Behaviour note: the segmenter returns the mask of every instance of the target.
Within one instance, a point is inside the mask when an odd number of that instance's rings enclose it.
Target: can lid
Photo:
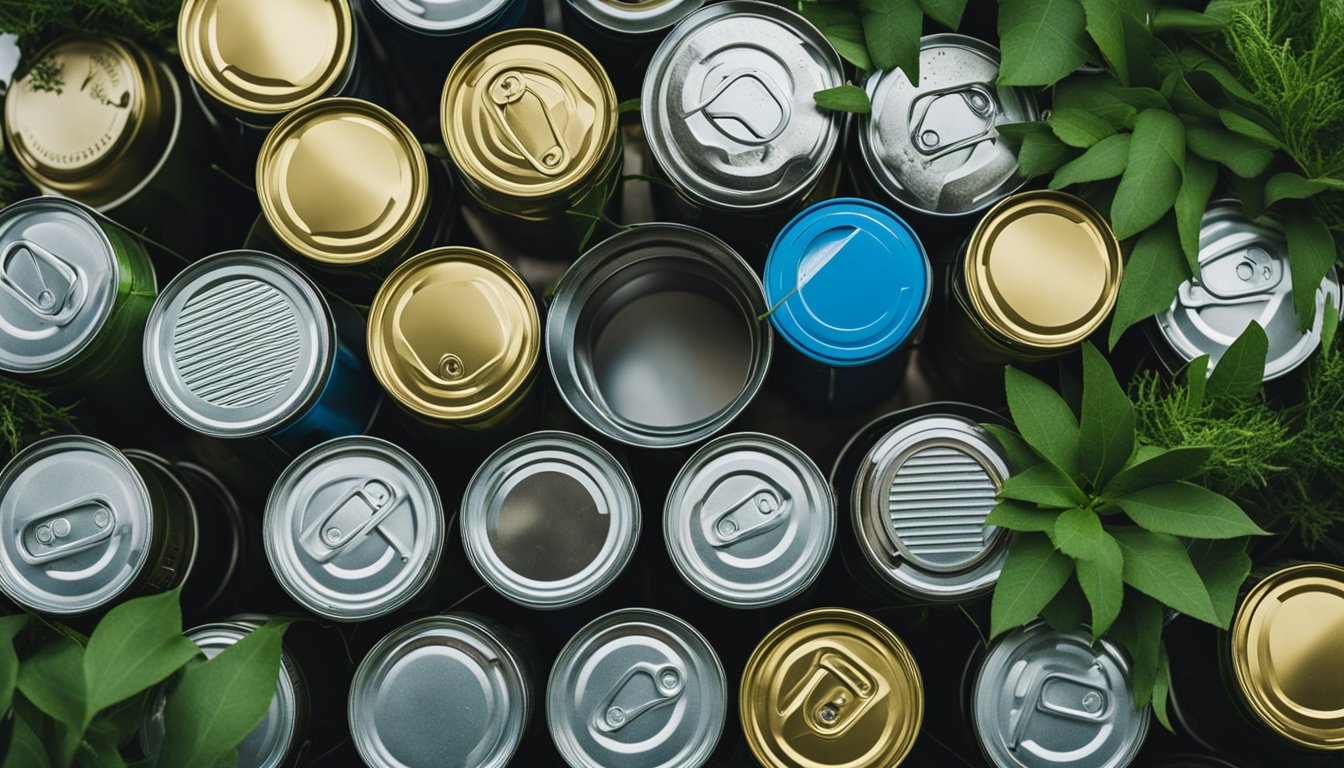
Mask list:
[[[302,454],[280,475],[267,501],[263,526],[266,555],[279,584],[303,607],[320,616],[339,621],[365,620],[384,615],[408,603],[431,581],[440,560],[445,536],[442,503],[431,476],[411,454],[391,443],[377,438],[357,436],[326,441]]]
[[[15,603],[37,612],[66,615],[90,612],[116,601],[146,568],[154,525],[154,512],[149,492],[141,475],[121,452],[97,439],[80,436],[58,436],[37,441],[23,450],[0,471],[0,530],[7,532],[0,540],[0,587]]]
[[[257,251],[235,250],[210,256],[187,267],[164,288],[149,313],[144,338],[144,360],[148,382],[158,401],[172,417],[190,428],[212,437],[251,437],[271,432],[304,410],[320,395],[333,365],[335,353],[334,327],[326,301],[308,277],[278,257]]]
[[[975,679],[972,696],[973,727],[988,762],[1003,768],[1049,768],[1056,765],[1074,768],[1121,768],[1130,764],[1142,746],[1149,726],[1149,706],[1137,711],[1133,705],[1132,668],[1123,651],[1105,638],[1093,645],[1085,632],[1060,633],[1039,622],[1007,633],[992,646]]]
[[[607,613],[582,628],[561,651],[552,670],[547,687],[547,712],[551,736],[562,757],[571,767],[616,766],[623,768],[698,768],[706,763],[722,733],[727,707],[726,677],[721,662],[706,639],[692,625],[668,613],[651,609],[631,608]]]
[[[892,429],[869,450],[859,467],[852,491],[851,510],[859,545],[869,563],[887,584],[916,598],[938,602],[960,601],[985,594],[994,587],[1007,555],[1007,532],[984,522],[996,504],[995,497],[1010,472],[997,444],[974,422],[953,414],[931,414],[911,420]]]
[[[892,353],[904,343],[921,323],[931,295],[931,267],[920,239],[905,221],[879,204],[856,198],[838,198],[815,204],[796,216],[777,236],[765,264],[764,285],[772,325],[790,344],[808,357],[832,366],[863,365]]]
[[[1208,353],[1214,365],[1230,345],[1253,320],[1265,330],[1269,343],[1263,378],[1267,381],[1280,377],[1303,363],[1320,344],[1327,298],[1336,311],[1344,311],[1339,279],[1333,267],[1326,274],[1315,292],[1316,316],[1310,331],[1300,331],[1292,297],[1292,279],[1282,222],[1272,216],[1250,219],[1236,200],[1220,200],[1210,203],[1201,219],[1199,261],[1202,274],[1181,284],[1170,308],[1157,316],[1158,327],[1166,341],[1186,362]]]
[[[1107,220],[1081,198],[1061,192],[1041,190],[1015,194],[999,202],[985,214],[971,236],[965,259],[965,283],[972,308],[987,326],[1015,344],[1040,349],[1060,349],[1079,343],[1103,323],[1114,307],[1122,272],[1121,250]]]
[[[446,768],[502,768],[507,765],[521,742],[531,706],[531,696],[516,654],[488,626],[464,614],[442,614],[413,621],[386,635],[361,662],[353,679],[348,705],[349,725],[354,743],[362,759],[373,768],[401,768],[430,765]]]
[[[1025,179],[1018,173],[1017,142],[997,132],[998,125],[1036,120],[1039,112],[1031,90],[998,85],[999,49],[976,38],[955,34],[938,34],[921,37],[919,85],[915,87],[900,69],[870,74],[864,86],[872,103],[871,114],[856,115],[856,133],[860,158],[872,180],[892,199],[923,214],[939,216],[964,214],[982,210],[1024,185]]]
[[[397,22],[416,31],[433,34],[449,34],[469,31],[488,22],[517,0],[369,0],[377,7]]]
[[[774,436],[756,433],[737,433],[716,438],[696,452],[677,475],[667,496],[664,517],[665,541],[673,564],[688,583],[706,598],[734,607],[759,607],[779,603],[803,593],[817,577],[830,554],[837,526],[831,489],[816,464],[798,448]]]
[[[641,522],[638,494],[629,476],[613,456],[596,443],[565,431],[539,431],[510,441],[490,455],[472,477],[462,498],[460,525],[467,558],[486,583],[512,601],[534,608],[562,608],[587,600],[605,589],[623,571],[637,545]]]
[[[451,245],[420,253],[400,265],[382,284],[372,304],[368,322],[368,351],[373,371],[386,390],[403,406],[429,419],[463,422],[482,419],[508,404],[533,377],[539,359],[541,342],[540,321],[536,305],[522,278],[502,259],[477,249]]]
[[[1262,722],[1284,739],[1311,750],[1344,750],[1344,645],[1340,640],[1344,625],[1344,568],[1322,563],[1310,563],[1282,569],[1256,584],[1243,600],[1230,629],[1232,666],[1243,699]]]
[[[261,149],[257,165],[257,188],[262,210],[269,224],[286,246],[307,257],[323,263],[339,265],[361,264],[383,255],[414,237],[425,222],[429,195],[428,166],[422,147],[408,128],[390,112],[370,102],[348,98],[319,99],[290,113],[270,131]]]
[[[841,115],[816,106],[813,93],[844,83],[841,61],[829,41],[807,20],[782,6],[754,0],[715,2],[685,17],[654,52],[642,90],[642,123],[654,160],[682,193],[699,204],[742,211],[788,204],[811,191],[834,154],[842,123]]]
[[[93,213],[77,202],[57,197],[37,197],[13,203],[0,210],[0,369],[12,373],[32,373],[50,370],[70,361],[90,344],[104,326],[117,299],[120,277],[116,250]]]
[[[843,608],[819,608],[796,615],[773,629],[759,644],[746,664],[739,693],[739,708],[747,742],[757,759],[766,766],[806,768],[861,768],[899,765],[910,752],[918,735],[924,712],[924,691],[919,669],[908,648],[888,627],[866,614]]]
[[[341,84],[354,55],[355,23],[350,0],[184,0],[179,18],[178,43],[184,65],[192,78],[207,94],[228,107],[248,114],[279,115],[317,98]]]
[[[596,26],[614,33],[626,35],[650,35],[669,28],[705,4],[708,0],[640,0],[633,2],[626,0],[567,0],[570,7]]]

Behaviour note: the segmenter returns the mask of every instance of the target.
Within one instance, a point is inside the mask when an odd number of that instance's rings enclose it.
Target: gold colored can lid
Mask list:
[[[991,208],[977,225],[968,244],[964,262],[964,280],[969,303],[984,325],[1009,343],[1037,349],[1060,349],[1079,343],[1103,323],[1114,307],[1122,272],[1120,247],[1106,219],[1080,197],[1042,189],[1009,196]]]
[[[748,743],[756,758],[768,768],[864,768],[896,766],[904,760],[915,743],[923,717],[923,685],[916,662],[903,642],[886,626],[866,614],[843,608],[819,608],[794,616],[770,632],[753,653],[746,666],[739,694],[740,715]]]
[[[179,19],[178,40],[183,62],[192,78],[210,97],[239,112],[261,115],[279,115],[320,97],[342,83],[353,53],[356,30],[350,0],[184,0]]]
[[[522,278],[503,260],[474,248],[450,246],[419,253],[398,267],[381,286],[370,309],[367,343],[374,374],[394,399],[409,410],[429,420],[467,424],[486,419],[509,405],[528,385],[537,367],[540,347],[540,322],[537,308]]]
[[[424,223],[429,196],[427,163],[423,150],[407,126],[388,111],[369,102],[350,98],[329,98],[310,103],[285,116],[269,133],[259,153],[256,175],[257,189],[263,213],[274,231],[287,246],[306,257],[328,264],[349,265],[364,263],[409,244]]]
[[[1284,739],[1311,750],[1344,750],[1344,567],[1314,563],[1290,567],[1275,573],[1260,582],[1244,598],[1230,630],[1232,665],[1240,692],[1258,718]]]

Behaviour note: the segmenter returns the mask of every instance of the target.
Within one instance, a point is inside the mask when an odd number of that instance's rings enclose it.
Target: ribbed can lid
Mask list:
[[[650,35],[669,28],[705,4],[708,0],[638,0],[634,3],[627,0],[565,0],[571,8],[593,24],[612,33],[623,35]]]

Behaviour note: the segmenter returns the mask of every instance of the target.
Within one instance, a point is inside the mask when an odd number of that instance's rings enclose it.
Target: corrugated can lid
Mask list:
[[[704,5],[708,0],[640,0],[633,2],[626,0],[566,0],[570,7],[595,25],[618,35],[650,35],[673,26],[687,15]]]
[[[487,24],[495,17],[503,13],[506,7],[520,0],[365,0],[376,6],[393,19],[405,26],[417,31],[429,34],[450,34],[470,31],[474,28]]]

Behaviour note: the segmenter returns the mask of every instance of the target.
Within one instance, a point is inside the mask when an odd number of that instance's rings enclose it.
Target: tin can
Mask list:
[[[737,433],[716,438],[697,451],[683,467],[668,492],[663,518],[664,538],[673,565],[684,580],[703,597],[730,607],[755,608],[778,604],[802,594],[817,579],[830,554],[836,527],[834,503],[829,485],[815,463],[801,450],[778,438],[758,433]]]
[[[625,99],[639,96],[644,75],[654,48],[675,24],[704,5],[707,0],[642,0],[635,2],[620,0],[565,0],[562,6],[565,31],[591,50],[604,65],[613,82],[618,97]]]
[[[282,473],[266,503],[263,535],[266,553],[277,582],[303,608],[319,616],[337,621],[364,621],[391,613],[425,592],[434,579],[442,554],[446,526],[439,494],[430,475],[412,455],[392,443],[377,438],[358,436],[330,440],[303,453]]]
[[[638,542],[641,524],[639,497],[625,469],[609,452],[585,438],[567,432],[540,431],[510,441],[490,455],[472,477],[463,496],[459,520],[465,552],[474,569],[488,585],[508,599],[530,608],[557,609],[584,602],[607,588],[626,567]]]
[[[355,673],[348,702],[348,719],[353,742],[364,762],[373,768],[431,765],[446,768],[505,768],[518,749],[532,714],[536,692],[523,650],[488,619],[470,614],[450,613],[418,619],[386,635],[365,657]]]
[[[396,53],[405,52],[427,59],[452,61],[470,45],[488,34],[518,26],[531,0],[364,0],[361,9],[380,39]]]
[[[704,637],[690,624],[667,613],[651,609],[631,608],[608,613],[587,624],[568,642],[555,661],[547,687],[547,719],[553,741],[566,763],[574,768],[699,768],[706,763],[721,737],[727,708],[726,677],[718,657]]]
[[[1199,755],[1184,753],[1163,758],[1149,768],[1240,768],[1231,763],[1210,755]]]
[[[256,251],[239,250],[220,253],[191,265],[166,286],[150,312],[143,341],[144,366],[152,392],[171,417],[195,431],[216,438],[266,437],[291,454],[329,438],[362,433],[373,420],[380,398],[359,343],[364,321],[346,304],[329,301],[309,278],[279,257]]]
[[[546,326],[546,350],[560,395],[576,415],[602,434],[633,446],[663,448],[686,446],[702,440],[725,427],[746,407],[763,383],[772,352],[772,336],[761,317],[768,311],[759,278],[732,248],[706,232],[682,225],[656,224],[631,227],[589,250],[567,270],[556,287]]]
[[[924,694],[919,668],[905,644],[888,627],[866,614],[843,608],[819,608],[796,615],[770,631],[753,652],[744,669],[739,695],[739,709],[747,742],[755,758],[766,768],[860,768],[897,766],[907,757],[917,738],[923,718]]]
[[[765,265],[764,283],[771,324],[783,340],[790,385],[810,403],[827,407],[861,408],[886,397],[901,383],[908,358],[907,352],[922,327],[931,292],[931,266],[920,239],[909,225],[882,205],[855,198],[838,198],[813,205],[794,218],[776,237]]]

